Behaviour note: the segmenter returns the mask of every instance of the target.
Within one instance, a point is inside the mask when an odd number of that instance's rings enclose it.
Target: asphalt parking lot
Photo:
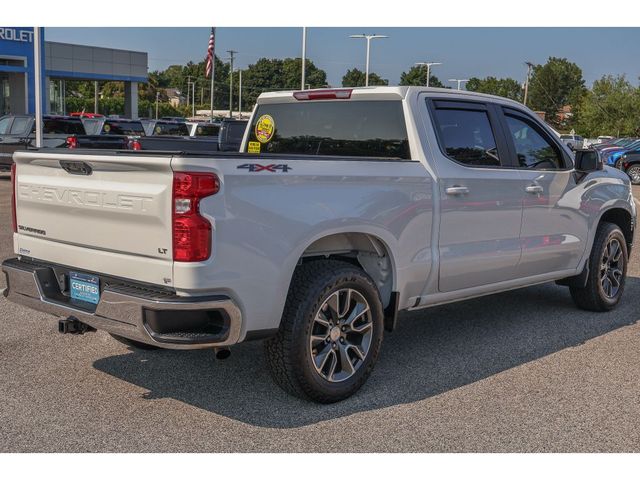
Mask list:
[[[398,330],[385,338],[381,358],[367,385],[355,396],[339,404],[324,406],[303,402],[286,395],[269,379],[259,342],[237,346],[228,360],[216,361],[211,351],[178,352],[130,350],[102,332],[76,336],[57,334],[57,319],[10,303],[0,296],[0,452],[153,452],[157,451],[258,452],[378,452],[540,452],[623,452],[640,451],[640,313],[637,300],[640,295],[640,254],[634,252],[623,302],[615,312],[597,314],[576,310],[566,289],[549,284],[402,315]],[[0,259],[12,255],[8,176],[0,177]]]

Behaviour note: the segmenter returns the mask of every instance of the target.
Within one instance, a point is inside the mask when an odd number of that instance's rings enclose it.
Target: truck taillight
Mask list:
[[[216,194],[220,187],[219,178],[214,174],[208,173],[174,172],[173,179],[173,208],[172,219],[173,241],[173,260],[180,262],[191,262],[204,261],[210,257],[212,244],[212,227],[209,221],[201,215],[199,207],[201,199]]]
[[[67,148],[72,149],[78,148],[77,147],[77,137],[73,136],[69,136],[68,138],[67,136],[66,142]]]
[[[11,172],[12,194],[12,220],[13,232],[17,234],[17,225],[16,202],[17,195],[16,190],[16,164],[12,162],[11,168]]]

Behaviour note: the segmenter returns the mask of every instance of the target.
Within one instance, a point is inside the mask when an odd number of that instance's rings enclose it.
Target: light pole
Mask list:
[[[41,27],[34,27],[33,43],[34,47],[35,83],[35,90],[34,94],[35,100],[35,121],[36,133],[35,131],[36,148],[41,148],[43,144],[43,139],[42,98],[43,94],[42,89],[42,62],[43,54],[41,46]],[[63,110],[64,108],[64,95],[63,97]]]
[[[98,114],[98,81],[94,81],[94,113]]]
[[[453,82],[457,82],[457,90],[461,90],[461,84],[470,80],[467,79],[450,79],[447,81]]]
[[[302,54],[301,77],[301,90],[305,90],[306,74],[306,40],[307,34],[306,27],[303,27],[302,42]]]
[[[242,69],[238,69],[239,75],[239,115],[241,119],[242,117]]]
[[[362,38],[366,39],[367,43],[366,52],[366,63],[365,82],[365,86],[369,86],[369,75],[370,53],[370,43],[372,39],[381,38],[389,38],[385,35],[374,35],[359,34],[357,35],[350,35],[350,38]]]
[[[155,111],[155,118],[157,121],[158,117],[159,101],[159,91],[156,91]]]
[[[527,74],[525,84],[523,103],[525,106],[527,105],[528,93],[530,78],[532,69],[534,65],[533,63],[527,61],[525,64],[528,68],[527,69]]]
[[[189,98],[191,98],[192,102],[191,100],[192,117],[195,116],[195,94],[196,82],[194,81],[195,82],[188,81],[188,91],[187,95],[188,99],[188,103],[187,106],[189,106]]]
[[[442,63],[440,62],[418,62],[414,65],[421,66],[426,66],[427,72],[426,88],[427,87],[429,87],[430,79],[430,68],[433,66],[442,65]]]
[[[237,51],[231,50],[227,50],[230,56],[230,62],[229,77],[230,83],[229,106],[229,117],[232,118],[233,107],[232,103],[233,99],[233,67],[234,57]]]

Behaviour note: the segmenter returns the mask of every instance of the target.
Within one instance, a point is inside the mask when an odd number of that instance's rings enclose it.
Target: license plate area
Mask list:
[[[98,276],[77,272],[69,271],[69,287],[71,302],[74,303],[84,304],[88,303],[96,306],[100,300],[100,280]]]

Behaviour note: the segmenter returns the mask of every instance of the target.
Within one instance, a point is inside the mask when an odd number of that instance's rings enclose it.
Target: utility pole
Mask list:
[[[523,102],[524,106],[527,106],[528,92],[531,73],[533,67],[533,63],[527,61],[525,64],[528,68],[527,69],[527,74],[525,82],[524,95]]]
[[[233,67],[234,57],[237,51],[231,50],[227,50],[230,56],[230,61],[229,78],[230,82],[229,105],[229,117],[232,118],[233,108]]]
[[[159,103],[159,93],[160,92],[156,91],[155,112],[155,117],[156,121],[158,119]]]
[[[241,119],[242,117],[242,69],[239,69],[239,113]]]
[[[40,27],[34,27],[33,44],[34,42],[34,59],[35,73],[34,77],[35,81],[35,90],[34,94],[35,98],[35,108],[36,144],[36,148],[41,148],[43,144],[43,135],[42,104],[42,61],[41,38],[41,31]]]
[[[192,117],[196,116],[195,115],[195,95],[196,81],[192,82]]]
[[[367,44],[366,51],[366,59],[365,86],[369,86],[369,76],[370,54],[370,43],[372,39],[383,38],[389,38],[385,35],[374,35],[359,34],[357,35],[350,35],[350,38],[362,38],[366,39]]]
[[[94,81],[94,113],[98,114],[98,81]]]
[[[301,77],[301,90],[305,90],[306,74],[306,38],[307,34],[306,27],[303,27],[302,42],[302,54]]]
[[[457,90],[461,90],[461,84],[470,81],[467,79],[449,79],[450,82],[457,82]]]
[[[187,76],[187,89],[188,87],[187,96],[187,109],[189,108],[190,102],[190,94],[191,76]]]
[[[427,72],[426,88],[427,87],[429,87],[430,81],[430,68],[433,66],[442,65],[442,63],[440,62],[418,62],[414,65],[421,66],[426,66]]]

